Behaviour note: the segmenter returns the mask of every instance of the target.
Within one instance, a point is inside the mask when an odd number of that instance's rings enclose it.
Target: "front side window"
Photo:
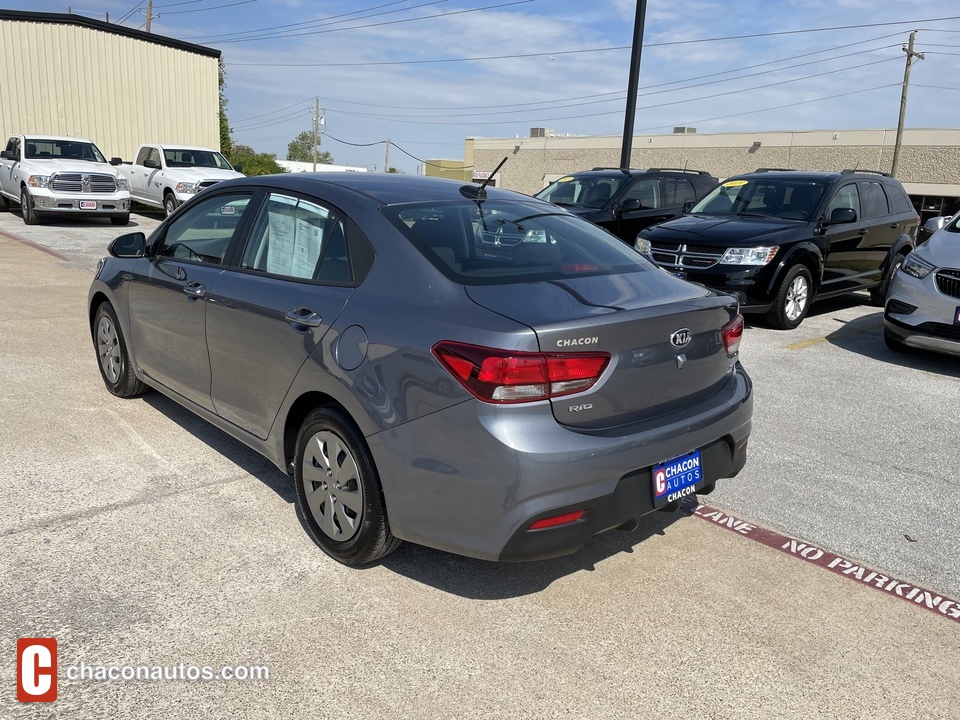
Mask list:
[[[255,224],[241,261],[241,267],[290,278],[335,283],[349,283],[352,279],[347,248],[344,222],[335,212],[319,204],[299,198],[273,193],[268,198]]]
[[[402,235],[441,272],[456,282],[467,285],[487,285],[558,280],[579,276],[609,275],[655,270],[655,266],[623,243],[593,224],[540,203],[496,200],[489,199],[478,204],[469,200],[395,205],[385,207],[380,211]]]
[[[11,138],[8,143],[6,150],[14,153],[16,159],[19,160],[20,158],[20,138]]]
[[[167,228],[158,255],[183,261],[222,265],[251,197],[244,194],[228,194],[204,199],[175,219]]]
[[[144,147],[140,149],[134,164],[144,166],[150,154],[150,147]]]
[[[641,209],[657,209],[663,206],[661,200],[660,186],[657,178],[647,178],[638,181],[630,187],[624,197],[624,201],[632,199],[638,200],[641,205]]]
[[[602,176],[586,175],[582,177],[570,176],[563,177],[552,183],[535,195],[539,199],[561,206],[600,209],[605,207],[630,179],[627,175],[611,176]]]
[[[854,209],[858,220],[861,216],[861,209],[859,192],[855,183],[851,183],[841,187],[830,201],[826,209],[825,215],[828,220],[835,209],[842,208]]]

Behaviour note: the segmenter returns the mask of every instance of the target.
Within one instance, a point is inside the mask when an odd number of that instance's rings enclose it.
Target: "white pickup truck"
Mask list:
[[[11,135],[0,155],[0,211],[7,210],[11,201],[20,203],[23,220],[28,225],[39,225],[41,217],[54,214],[108,217],[116,225],[126,225],[129,221],[131,198],[127,179],[114,167],[122,161],[114,157],[109,164],[94,142],[77,138],[27,135]]]
[[[143,144],[139,149],[133,164],[123,163],[119,169],[128,178],[133,199],[140,203],[164,209],[166,215],[170,215],[178,206],[205,188],[224,180],[243,176],[219,152],[209,149],[175,145]]]

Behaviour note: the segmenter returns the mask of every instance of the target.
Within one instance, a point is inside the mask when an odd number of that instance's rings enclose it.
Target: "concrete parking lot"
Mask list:
[[[634,532],[603,535],[573,556],[533,564],[493,565],[407,544],[376,567],[353,571],[328,560],[308,538],[295,511],[293,484],[270,463],[157,393],[130,402],[113,398],[101,385],[87,325],[85,301],[95,262],[118,229],[106,222],[60,223],[26,228],[13,213],[0,216],[0,429],[0,632],[11,649],[18,637],[56,637],[59,649],[59,699],[51,705],[19,705],[11,688],[0,694],[0,717],[126,718],[271,717],[521,718],[728,717],[775,718],[960,718],[960,624],[947,603],[960,598],[960,491],[955,480],[959,362],[943,355],[894,356],[883,344],[879,310],[854,300],[827,303],[792,333],[749,326],[741,351],[756,388],[755,428],[746,470],[701,500],[719,511],[650,516]],[[87,666],[267,666],[268,680],[73,680],[65,672],[83,663]],[[159,217],[134,215],[130,230],[152,230]],[[776,533],[796,541],[784,552],[777,546]],[[830,573],[820,558],[840,557]]]

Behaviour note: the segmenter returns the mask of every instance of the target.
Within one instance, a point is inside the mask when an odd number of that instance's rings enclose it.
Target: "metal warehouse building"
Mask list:
[[[859,169],[891,171],[896,130],[832,130],[801,132],[692,133],[690,128],[678,128],[675,134],[634,136],[630,167],[688,168],[707,171],[720,179],[766,167],[830,171]],[[596,167],[618,167],[620,160],[621,137],[606,136],[561,136],[546,128],[532,128],[529,136],[510,138],[467,138],[463,166],[467,179],[483,180],[506,155],[509,159],[498,175],[499,186],[532,194],[563,175]],[[960,129],[905,129],[898,174],[923,219],[960,210]],[[456,176],[449,161],[426,166],[428,174]]]
[[[95,142],[107,157],[118,156],[130,161],[142,142],[160,142],[219,148],[219,67],[220,51],[76,15],[0,10],[0,77],[4,78],[0,115],[0,131],[5,139],[10,134],[53,134],[86,138]]]

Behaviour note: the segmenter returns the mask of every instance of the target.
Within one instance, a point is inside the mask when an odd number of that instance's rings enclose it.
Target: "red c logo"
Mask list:
[[[20,638],[17,642],[17,698],[19,702],[53,702],[57,697],[57,643],[55,638]]]

